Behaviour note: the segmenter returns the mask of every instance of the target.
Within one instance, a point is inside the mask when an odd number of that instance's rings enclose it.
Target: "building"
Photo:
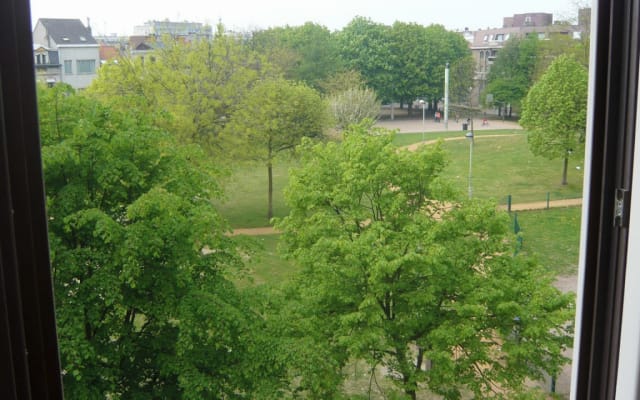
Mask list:
[[[161,37],[164,35],[168,35],[174,37],[181,37],[187,40],[192,40],[202,38],[207,39],[211,39],[213,35],[211,26],[196,22],[175,22],[167,20],[161,21],[152,20],[145,23],[145,24],[134,27],[134,32],[133,36],[150,36]]]
[[[58,82],[66,83],[77,89],[85,89],[97,75],[97,69],[100,64],[100,53],[98,44],[92,35],[90,27],[85,27],[79,19],[39,19],[33,31],[34,52],[36,80],[50,84]]]
[[[474,87],[471,94],[471,104],[476,107],[482,103],[480,96],[487,83],[487,79],[491,66],[495,60],[498,53],[509,39],[515,37],[522,37],[530,35],[535,35],[542,40],[548,39],[551,35],[570,35],[574,37],[579,37],[579,26],[567,24],[554,24],[553,15],[548,13],[525,13],[503,18],[503,26],[499,28],[489,28],[482,30],[472,31],[466,30],[460,33],[469,43],[476,67],[474,81]]]

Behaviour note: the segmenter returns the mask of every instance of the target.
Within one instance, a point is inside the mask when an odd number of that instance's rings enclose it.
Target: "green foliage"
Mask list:
[[[514,37],[508,40],[503,48],[499,51],[495,61],[489,73],[487,86],[484,91],[485,94],[493,94],[493,103],[505,106],[510,103],[515,109],[519,108],[521,101],[526,95],[529,88],[532,84],[535,70],[539,41],[536,36],[532,35],[524,38]]]
[[[266,55],[273,64],[281,67],[287,79],[304,82],[311,87],[318,88],[320,82],[341,69],[335,37],[325,26],[308,22],[301,26],[291,26],[271,28],[267,30],[254,32],[251,41],[255,49]]]
[[[520,122],[523,127],[529,131],[528,141],[530,149],[534,154],[543,156],[551,160],[562,158],[566,160],[571,157],[582,157],[586,125],[587,87],[588,74],[586,68],[571,57],[563,55],[556,59],[536,84],[532,87],[524,101],[522,115]],[[566,183],[566,161],[563,176],[563,183]]]
[[[468,88],[473,79],[472,59],[467,43],[461,35],[447,31],[442,25],[431,25],[427,27],[413,23],[395,22],[391,27],[376,23],[362,17],[355,17],[338,35],[341,55],[347,67],[359,71],[369,87],[373,88],[383,101],[398,101],[411,105],[415,99],[421,97],[427,100],[437,101],[444,97],[444,76],[446,63],[450,63],[453,68],[456,79],[453,93],[459,93],[461,87]]]
[[[349,125],[361,123],[366,120],[372,125],[378,118],[381,108],[381,103],[377,98],[374,91],[366,89],[348,89],[340,93],[337,93],[329,97],[328,101],[334,120],[335,126],[339,129],[343,129]]]
[[[463,84],[467,89],[472,82],[473,72],[471,68],[472,57],[467,44],[463,37],[457,33],[447,31],[442,25],[432,25],[425,27],[420,25],[395,22],[392,27],[391,46],[393,53],[393,85],[395,98],[410,105],[415,99],[420,97],[426,100],[438,101],[444,97],[444,85],[445,67],[448,62],[452,66],[457,79],[453,88],[455,93],[459,92]]]
[[[48,211],[51,254],[65,391],[69,398],[91,399],[96,398],[248,398],[263,390],[277,391],[283,371],[261,344],[262,339],[257,335],[264,323],[241,298],[227,279],[238,271],[242,264],[235,242],[224,234],[229,229],[212,206],[211,200],[219,195],[216,170],[197,145],[178,145],[174,137],[150,123],[151,118],[141,113],[122,113],[60,85],[51,89],[39,88],[43,162]]]
[[[336,73],[328,77],[320,83],[320,87],[325,94],[330,95],[340,93],[346,90],[355,89],[361,89],[366,88],[365,82],[359,72],[352,70],[344,70]]]
[[[237,106],[247,95],[249,91],[258,80],[276,74],[271,67],[238,38],[218,33],[212,41],[202,40],[186,42],[166,37],[162,38],[162,45],[144,60],[123,58],[100,68],[98,76],[88,91],[97,98],[116,106],[121,110],[127,110],[134,107],[142,112],[154,113],[166,116],[168,121],[164,126],[179,138],[204,145],[206,149],[220,156],[226,154],[227,146],[220,140],[220,133]]]
[[[338,43],[339,54],[347,69],[358,71],[369,87],[376,91],[378,97],[385,101],[393,99],[393,53],[391,47],[391,28],[379,23],[375,23],[368,18],[356,17],[338,33],[336,39]]]
[[[246,158],[262,163],[267,167],[269,178],[268,205],[267,221],[273,216],[272,203],[272,167],[277,155],[281,153],[293,150],[303,137],[321,138],[328,124],[327,106],[316,91],[303,84],[299,84],[281,79],[261,81],[248,93],[238,107],[237,111],[233,114],[224,133],[228,140],[234,142]]]
[[[425,387],[447,399],[459,399],[462,392],[471,391],[476,397],[487,397],[499,386],[503,398],[526,391],[525,378],[539,379],[545,371],[555,376],[564,362],[563,351],[570,342],[570,321],[572,317],[572,298],[558,292],[538,266],[521,257],[513,258],[513,245],[507,215],[497,211],[494,204],[479,201],[457,202],[448,186],[439,176],[447,164],[441,146],[425,146],[415,152],[399,151],[392,145],[393,135],[381,130],[369,131],[363,126],[353,126],[345,131],[343,143],[313,144],[306,140],[299,151],[303,154],[302,167],[292,172],[286,198],[291,208],[291,214],[276,224],[282,230],[288,253],[302,268],[297,284],[301,307],[296,318],[318,328],[312,339],[325,345],[325,355],[343,367],[346,355],[385,367],[398,386],[412,399]]]
[[[545,40],[539,41],[538,48],[538,52],[534,75],[534,80],[538,80],[544,73],[555,59],[561,55],[567,55],[572,57],[586,68],[589,62],[589,46],[588,39],[584,40],[575,40],[572,35],[560,34],[552,34]]]

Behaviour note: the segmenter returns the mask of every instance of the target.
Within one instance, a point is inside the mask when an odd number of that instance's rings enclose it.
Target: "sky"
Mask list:
[[[134,27],[151,20],[163,20],[200,22],[214,25],[221,21],[229,31],[248,31],[286,25],[297,26],[309,21],[321,24],[332,30],[340,30],[356,16],[363,16],[380,23],[391,25],[394,21],[411,22],[427,25],[434,23],[441,24],[450,30],[479,29],[501,27],[503,17],[530,12],[554,13],[554,20],[574,18],[577,13],[577,2],[586,3],[587,0],[452,0],[446,1],[422,0],[269,0],[102,0],[31,0],[32,22],[34,26],[38,18],[79,18],[86,24],[89,18],[94,35],[132,35]]]

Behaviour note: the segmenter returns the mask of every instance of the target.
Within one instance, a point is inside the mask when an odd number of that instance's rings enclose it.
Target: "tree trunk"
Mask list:
[[[268,205],[267,220],[270,221],[273,216],[273,180],[272,163],[270,160],[267,165],[268,171]]]
[[[565,157],[564,160],[562,179],[562,185],[567,185],[567,179],[568,161],[568,157]]]

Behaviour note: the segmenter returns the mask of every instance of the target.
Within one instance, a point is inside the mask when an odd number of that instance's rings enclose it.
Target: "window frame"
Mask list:
[[[628,200],[632,189],[632,175],[638,102],[638,69],[639,3],[631,0],[595,0],[593,4],[591,65],[589,114],[585,193],[578,293],[576,341],[571,399],[615,399],[616,393],[620,349],[628,241],[631,207]],[[0,399],[62,399],[62,390],[49,259],[34,80],[32,73],[34,65],[29,4],[29,0],[8,0],[0,3],[0,47],[6,50],[0,53],[0,191],[0,270],[0,350],[4,360],[0,365]],[[614,206],[618,203],[616,196],[620,196],[622,218],[616,218]]]
[[[63,66],[64,74],[67,75],[73,75],[73,61],[71,60],[64,60],[63,62]]]
[[[77,60],[76,61],[76,74],[79,75],[88,75],[95,74],[96,70],[96,60],[94,59],[79,59]],[[90,66],[88,67],[86,71],[84,67],[86,65]]]

